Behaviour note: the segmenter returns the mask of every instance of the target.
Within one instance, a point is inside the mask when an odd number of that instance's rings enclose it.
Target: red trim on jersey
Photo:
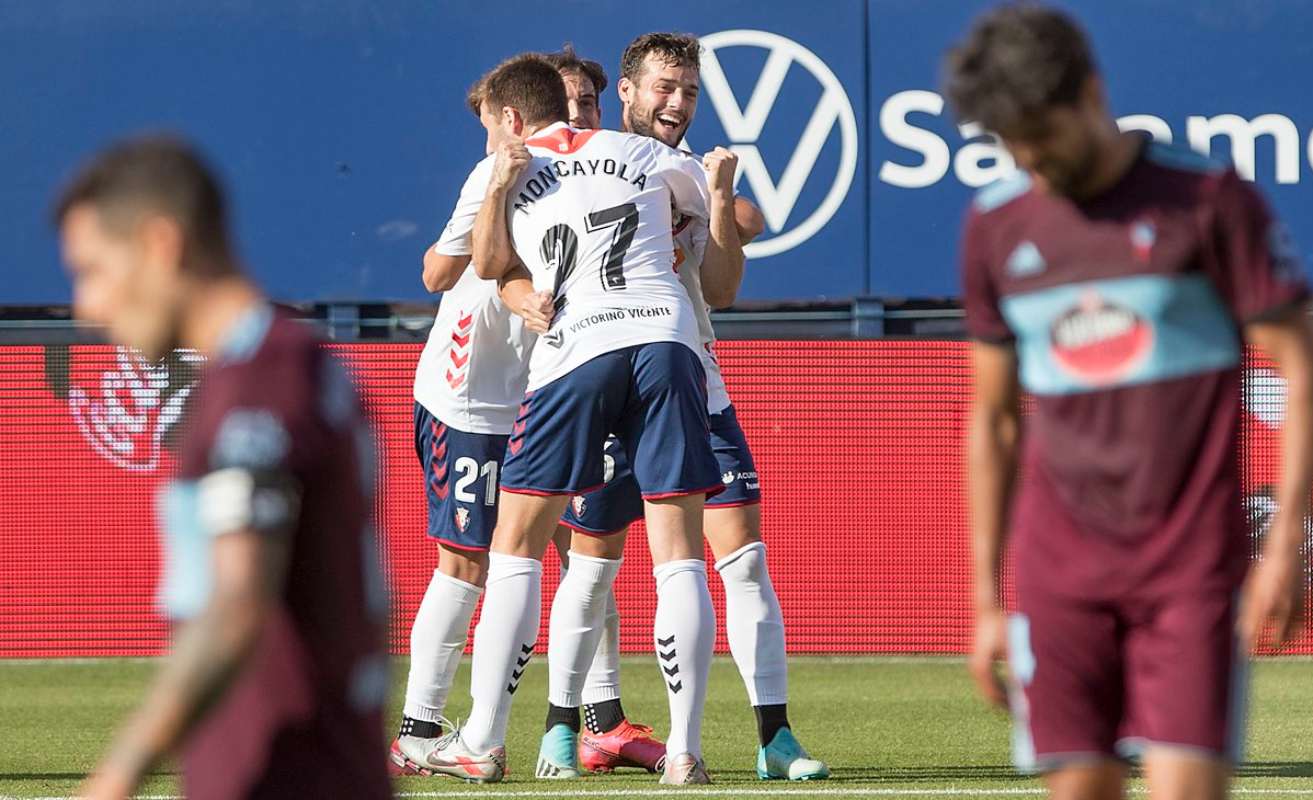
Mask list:
[[[628,526],[614,531],[606,532],[602,532],[586,529],[569,523],[563,520],[559,520],[558,524],[574,532],[596,538],[604,538],[620,534],[628,530]]]
[[[488,552],[491,547],[482,547],[460,544],[441,537],[434,537],[436,541],[445,546],[454,549],[469,552]]]
[[[738,501],[712,504],[708,503],[706,507],[710,509],[725,509],[749,506],[756,505],[760,505],[762,501],[759,499],[754,500]]]
[[[649,494],[645,493],[641,495],[645,501],[658,500],[689,496],[699,494],[706,494],[708,498],[724,492],[725,488],[723,484],[718,483],[714,486],[700,489]]]
[[[596,129],[578,131],[568,127],[562,127],[549,134],[530,139],[525,142],[526,146],[533,146],[546,148],[560,154],[571,154],[582,148],[593,135],[597,133]]]
[[[555,491],[550,491],[528,488],[515,488],[502,485],[501,490],[509,493],[516,494],[543,497],[566,496],[572,496],[578,494],[583,494],[594,491],[603,487],[605,483],[600,483],[593,486],[575,490]]]

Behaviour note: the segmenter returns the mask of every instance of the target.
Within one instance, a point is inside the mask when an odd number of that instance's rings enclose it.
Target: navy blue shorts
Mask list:
[[[445,545],[463,550],[488,551],[497,517],[498,478],[507,445],[507,436],[470,433],[451,428],[438,420],[417,401],[414,408],[415,446],[423,468],[428,504],[428,535]]]
[[[526,395],[509,440],[501,487],[507,492],[540,495],[574,495],[602,487],[605,476],[604,446],[609,434],[614,434],[630,464],[642,496],[647,500],[723,491],[718,465],[709,442],[705,374],[697,355],[685,345],[671,341],[631,346],[597,356],[556,380]]]
[[[622,531],[645,515],[642,498],[622,449],[611,447],[608,441],[607,457],[614,453],[614,470],[602,488],[575,497],[561,520],[562,524],[574,530],[591,535],[606,535]],[[757,470],[734,408],[730,406],[720,413],[710,415],[710,441],[720,469],[723,491],[707,500],[706,508],[720,508],[751,505],[760,502],[761,497]]]

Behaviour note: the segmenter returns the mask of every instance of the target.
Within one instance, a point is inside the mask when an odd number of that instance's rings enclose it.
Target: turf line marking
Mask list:
[[[792,795],[838,797],[1023,797],[1042,796],[1047,792],[1041,788],[882,788],[838,787],[824,788],[802,785],[789,788],[754,788],[738,787],[623,789],[585,789],[575,790],[553,789],[531,790],[470,789],[445,792],[398,792],[394,798],[555,798],[578,797],[669,797],[692,796],[731,797],[786,797]],[[1256,795],[1313,797],[1313,788],[1246,787],[1232,786],[1232,795]],[[23,798],[0,795],[0,800],[79,800],[74,796],[58,796]],[[136,795],[133,800],[186,800],[180,795]],[[1147,795],[1146,787],[1138,786],[1131,789],[1133,795]]]

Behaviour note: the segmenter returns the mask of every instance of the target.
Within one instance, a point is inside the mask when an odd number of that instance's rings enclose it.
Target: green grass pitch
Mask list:
[[[406,778],[396,782],[398,796],[533,797],[637,797],[699,794],[720,797],[1032,797],[1041,794],[1037,781],[1014,774],[1009,766],[1007,720],[974,700],[961,660],[929,658],[796,658],[791,661],[791,719],[795,732],[813,754],[829,762],[834,774],[829,781],[805,784],[757,781],[753,768],[756,749],[755,722],[733,662],[720,657],[714,665],[704,728],[705,753],[715,782],[712,787],[663,790],[652,776],[636,771],[565,782],[538,781],[532,776],[545,709],[546,671],[541,660],[527,673],[518,693],[509,742],[511,775],[500,785],[476,786],[444,778]],[[105,746],[119,720],[139,698],[155,665],[137,660],[0,661],[0,798],[68,798]],[[1267,660],[1256,665],[1252,694],[1249,758],[1236,783],[1237,796],[1313,797],[1313,661]],[[661,731],[667,726],[664,694],[653,658],[626,657],[622,675],[627,713]],[[141,796],[172,797],[178,792],[171,766],[165,766],[141,789]],[[468,708],[468,659],[458,678],[448,713],[462,716]],[[395,726],[404,682],[405,659],[395,660],[389,726]]]

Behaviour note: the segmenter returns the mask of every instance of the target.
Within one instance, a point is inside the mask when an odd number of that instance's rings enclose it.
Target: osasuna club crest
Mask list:
[[[455,511],[454,516],[455,522],[458,528],[462,533],[467,530],[470,520],[470,512],[465,507],[458,507]]]
[[[586,505],[587,505],[585,497],[581,495],[575,495],[571,501],[574,512],[577,516],[581,516],[585,513]]]

